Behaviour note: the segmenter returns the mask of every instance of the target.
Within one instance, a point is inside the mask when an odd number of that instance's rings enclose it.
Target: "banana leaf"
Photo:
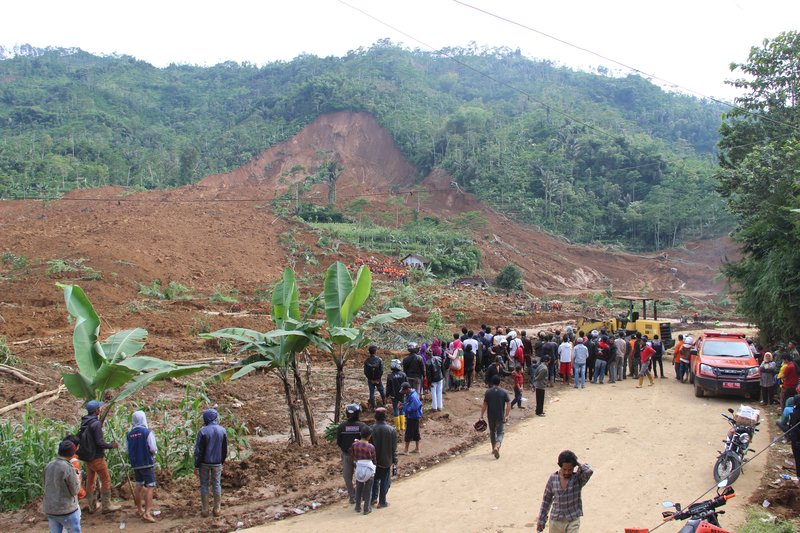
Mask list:
[[[100,320],[92,305],[81,288],[76,285],[64,285],[57,282],[56,286],[63,290],[67,311],[74,320],[73,343],[76,362],[80,373],[88,380],[92,380],[106,359],[101,347],[97,341],[97,337],[99,333]]]
[[[112,363],[118,363],[127,357],[135,356],[143,347],[148,334],[147,331],[141,328],[124,330],[114,334],[101,343],[105,357]]]

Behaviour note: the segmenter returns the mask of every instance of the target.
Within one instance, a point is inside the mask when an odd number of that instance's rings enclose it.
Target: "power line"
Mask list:
[[[470,4],[462,0],[451,0],[456,3],[489,16],[551,39],[565,45],[587,53],[620,66],[631,71],[646,77],[654,79],[666,84],[683,90],[718,104],[723,105],[735,110],[740,111],[775,124],[793,129],[798,129],[796,126],[775,120],[765,115],[761,115],[728,102],[713,97],[650,73],[646,73],[640,69],[609,57],[582,46],[578,45],[516,21]]]

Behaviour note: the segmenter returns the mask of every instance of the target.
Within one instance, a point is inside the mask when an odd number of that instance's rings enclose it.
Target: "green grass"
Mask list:
[[[139,283],[139,294],[154,297],[163,300],[192,299],[191,289],[173,280],[165,287],[161,279],[154,279],[149,286]]]
[[[77,280],[98,280],[102,279],[102,274],[93,268],[84,264],[88,260],[83,258],[73,260],[55,259],[47,261],[48,268],[46,273],[50,276],[73,273],[79,274]]]
[[[191,474],[194,468],[193,454],[196,435],[202,424],[201,412],[211,404],[203,389],[189,387],[181,401],[158,399],[117,406],[105,420],[104,436],[107,441],[115,440],[121,444],[119,450],[107,450],[106,457],[113,483],[117,484],[125,480],[129,469],[127,455],[124,450],[125,436],[130,429],[132,412],[140,409],[146,412],[150,427],[154,427],[158,449],[157,468],[176,478]],[[59,441],[68,434],[77,434],[80,420],[72,424],[40,417],[29,407],[21,421],[0,420],[0,512],[17,509],[42,495],[42,473],[46,465],[55,458]],[[250,448],[245,437],[249,432],[244,424],[226,409],[220,409],[220,423],[227,429],[229,458],[238,459]]]
[[[789,522],[778,519],[769,513],[757,508],[750,508],[747,513],[747,517],[746,522],[736,531],[739,533],[792,533],[797,532],[796,525]]]

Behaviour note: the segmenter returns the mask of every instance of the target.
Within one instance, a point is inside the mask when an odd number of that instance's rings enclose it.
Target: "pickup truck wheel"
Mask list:
[[[699,383],[694,383],[694,395],[699,398],[703,398],[704,396],[704,390],[700,387]]]

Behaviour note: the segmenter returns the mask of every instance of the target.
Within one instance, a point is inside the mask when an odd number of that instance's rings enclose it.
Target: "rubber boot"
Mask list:
[[[395,419],[393,420],[395,429],[399,432],[401,428],[401,424],[400,417],[399,415],[393,418]]]
[[[111,492],[102,492],[101,497],[102,513],[104,514],[121,510],[121,506],[117,505],[113,505],[111,502]]]
[[[213,497],[213,516],[218,517],[221,515],[220,507],[221,501],[221,494],[214,494]]]
[[[86,494],[87,504],[87,512],[92,515],[97,509],[97,500],[94,492]]]
[[[201,516],[204,517],[208,517],[209,515],[208,494],[201,494]]]
[[[640,375],[638,377],[638,384],[636,388],[642,388],[642,387],[644,376]]]
[[[649,382],[650,386],[653,386],[654,384],[654,380],[653,376],[648,374]]]
[[[406,416],[404,415],[400,415],[401,426],[401,430],[404,431],[405,431],[406,427]]]

